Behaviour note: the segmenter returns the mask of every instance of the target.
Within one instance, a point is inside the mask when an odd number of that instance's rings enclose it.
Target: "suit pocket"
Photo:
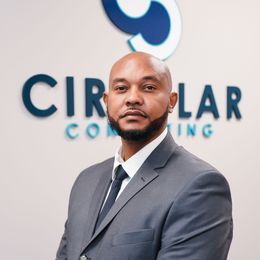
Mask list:
[[[149,242],[153,241],[154,237],[154,230],[152,229],[143,229],[141,230],[133,231],[125,233],[115,234],[113,237],[112,242],[112,246],[115,246],[129,244],[136,244],[140,243]]]

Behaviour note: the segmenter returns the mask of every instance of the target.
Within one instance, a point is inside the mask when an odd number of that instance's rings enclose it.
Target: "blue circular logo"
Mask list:
[[[126,33],[133,35],[127,42],[133,51],[144,51],[164,60],[168,58],[175,50],[179,42],[181,34],[181,16],[177,5],[174,0],[102,0],[103,5],[106,13],[109,18],[114,25]]]

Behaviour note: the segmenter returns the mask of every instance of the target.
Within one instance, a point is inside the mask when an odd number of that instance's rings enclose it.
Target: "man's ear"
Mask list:
[[[168,112],[171,113],[172,113],[175,106],[177,102],[178,98],[178,94],[176,92],[172,92],[170,95],[169,99],[169,103]]]
[[[107,92],[103,92],[103,94],[102,98],[104,103],[105,103],[105,104],[107,108],[108,97],[108,93]]]

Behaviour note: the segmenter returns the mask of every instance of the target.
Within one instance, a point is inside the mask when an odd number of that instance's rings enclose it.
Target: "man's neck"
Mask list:
[[[124,161],[128,160],[128,159],[140,150],[145,146],[151,142],[155,139],[162,133],[164,129],[160,130],[162,131],[156,132],[156,133],[145,140],[139,141],[134,141],[124,140],[122,137],[121,140],[122,144],[122,148],[121,155]]]

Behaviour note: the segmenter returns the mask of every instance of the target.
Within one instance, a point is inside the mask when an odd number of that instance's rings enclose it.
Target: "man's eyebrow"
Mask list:
[[[123,78],[116,78],[112,80],[112,84],[124,82],[127,82],[127,80]]]
[[[158,83],[160,83],[160,79],[156,76],[152,75],[148,75],[143,77],[142,77],[141,81],[154,81]],[[112,80],[112,84],[121,83],[127,83],[127,80],[124,78],[116,78]]]
[[[158,77],[151,75],[147,75],[149,76],[144,76],[142,79],[142,81],[148,81],[149,80],[154,81],[158,83],[160,83],[160,81]]]

